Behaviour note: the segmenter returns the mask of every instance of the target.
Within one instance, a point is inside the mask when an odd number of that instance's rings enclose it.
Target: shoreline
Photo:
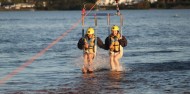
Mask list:
[[[0,8],[0,11],[35,11],[37,10],[33,8],[27,9],[6,9]]]
[[[14,11],[82,11],[80,10],[43,10],[29,9],[18,9],[20,10],[16,9],[8,9],[10,10],[6,9],[0,9],[0,12],[7,11],[11,11],[9,12]],[[186,10],[190,9],[190,8],[174,8],[170,9],[156,8],[150,8],[148,9],[119,9],[122,10],[183,10],[186,9],[184,10],[188,9]],[[101,10],[101,9],[98,11],[107,11],[105,10]],[[113,9],[106,9],[109,10],[115,10]],[[87,9],[87,11],[88,11],[88,10]]]

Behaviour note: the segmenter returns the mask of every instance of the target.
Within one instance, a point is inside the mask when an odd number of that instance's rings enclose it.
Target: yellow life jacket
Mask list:
[[[118,40],[119,40],[121,36],[118,32],[117,36],[113,36],[111,33],[110,38],[111,43],[110,46],[110,51],[115,52],[119,52],[120,50],[120,45]]]
[[[84,41],[86,44],[87,42],[89,46],[87,47],[89,48],[84,48],[85,52],[90,53],[95,53],[95,36],[94,36],[91,38],[90,39],[86,36],[85,35]]]

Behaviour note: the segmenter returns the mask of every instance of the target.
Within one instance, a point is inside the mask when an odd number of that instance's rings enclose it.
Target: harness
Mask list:
[[[117,35],[117,36],[110,35],[110,39],[111,41],[110,46],[111,44],[110,51],[113,52],[120,52],[120,44],[118,40],[119,40],[120,36],[119,32]]]
[[[84,39],[84,42],[88,44],[89,45],[88,48],[84,48],[84,51],[87,53],[95,53],[95,36],[91,37],[93,38],[88,38],[87,35]]]

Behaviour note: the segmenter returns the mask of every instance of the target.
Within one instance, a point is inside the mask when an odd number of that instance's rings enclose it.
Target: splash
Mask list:
[[[109,55],[105,53],[97,53],[95,58],[94,59],[93,63],[94,71],[95,71],[110,70]],[[74,59],[74,64],[81,69],[83,65],[83,56],[80,56],[80,57],[75,60]],[[118,71],[124,72],[132,70],[130,68],[126,68],[124,64],[125,63],[120,62],[120,70]]]
[[[97,54],[94,60],[94,66],[93,66],[95,70],[95,71],[104,70],[109,70],[110,68],[109,60],[109,56],[104,54],[98,53]]]

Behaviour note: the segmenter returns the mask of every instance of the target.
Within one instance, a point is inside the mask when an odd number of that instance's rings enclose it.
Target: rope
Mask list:
[[[121,15],[119,7],[119,3],[117,2],[120,0],[115,0],[117,4],[116,6],[117,14],[116,12],[117,16]]]
[[[22,71],[28,66],[33,63],[36,59],[40,57],[44,54],[45,54],[45,52],[51,48],[56,44],[62,39],[70,32],[75,28],[76,28],[78,24],[83,20],[81,19],[79,19],[76,23],[71,26],[71,28],[70,28],[60,36],[51,43],[45,48],[43,49],[35,55],[32,57],[19,67],[14,70],[10,73],[5,76],[1,79],[0,80],[0,86],[6,83],[6,81],[7,81],[9,80]],[[86,14],[84,17],[86,17],[86,15],[90,13],[95,6],[96,4],[96,2]],[[100,0],[96,1],[99,2],[99,1]]]

